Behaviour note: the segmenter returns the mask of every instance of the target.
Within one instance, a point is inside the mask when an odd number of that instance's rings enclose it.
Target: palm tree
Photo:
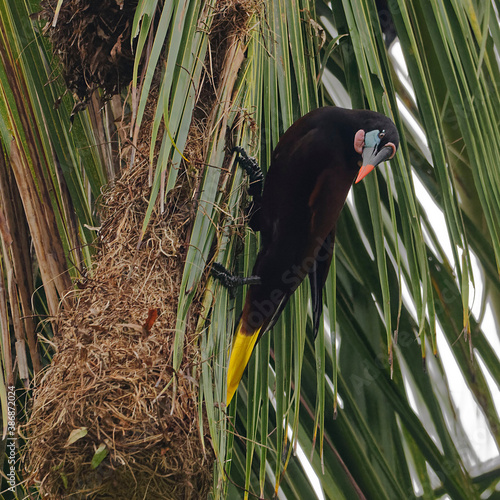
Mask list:
[[[146,336],[160,325],[170,330],[168,361],[151,391],[151,404],[166,393],[173,400],[185,391],[194,402],[192,420],[214,497],[350,498],[495,498],[500,477],[498,403],[498,331],[500,304],[500,179],[499,6],[498,1],[442,0],[432,3],[416,0],[269,1],[245,0],[161,2],[139,1],[128,27],[135,60],[127,66],[132,84],[104,105],[96,93],[80,95],[81,105],[65,94],[57,111],[52,105],[64,92],[57,61],[32,14],[38,7],[28,0],[0,5],[0,136],[0,232],[2,240],[0,302],[3,381],[0,395],[5,429],[10,387],[17,385],[19,423],[25,418],[34,392],[36,415],[47,410],[31,383],[44,364],[57,374],[58,356],[51,364],[52,343],[59,351],[69,337],[66,319],[84,300],[87,280],[100,275],[110,245],[108,220],[117,220],[117,198],[138,187],[129,200],[135,226],[117,225],[128,235],[126,259],[158,249],[155,228],[180,212],[177,253],[167,257],[180,263],[179,278],[169,296],[175,305],[175,320],[167,322],[163,303],[149,312],[141,333]],[[243,276],[251,272],[260,237],[245,227],[246,180],[230,152],[232,145],[244,146],[266,168],[280,135],[302,114],[323,104],[379,110],[394,120],[403,139],[396,157],[352,190],[338,226],[334,261],[325,290],[324,326],[313,342],[308,287],[299,287],[275,327],[258,343],[233,404],[224,406],[228,347],[245,291],[232,295],[208,275],[208,265],[215,260]],[[115,442],[95,439],[90,421],[65,430],[58,447],[34,474],[44,470],[60,495],[74,484],[63,458],[69,448],[103,478],[117,464]],[[171,452],[163,440],[158,442],[155,465]],[[106,244],[90,246],[99,225]],[[168,494],[197,497],[192,488]],[[27,495],[29,486],[17,486],[17,496]],[[42,388],[57,384],[45,375]],[[128,315],[118,320],[132,330]],[[112,184],[100,204],[102,187]],[[144,276],[154,275],[154,267],[144,268]],[[159,422],[169,413],[162,407]]]

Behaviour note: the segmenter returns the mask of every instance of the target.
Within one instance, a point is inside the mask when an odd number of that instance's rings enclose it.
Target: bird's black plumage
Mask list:
[[[295,122],[281,138],[272,155],[271,164],[265,179],[262,197],[258,196],[251,225],[261,231],[261,246],[252,274],[261,279],[249,287],[233,346],[228,374],[228,401],[231,399],[255,344],[262,335],[274,325],[290,297],[305,277],[310,276],[314,333],[318,330],[322,309],[322,290],[326,280],[332,257],[336,223],[350,188],[358,175],[358,181],[378,163],[393,156],[399,143],[399,135],[392,121],[384,115],[366,110],[351,110],[335,107],[323,107],[310,112]]]

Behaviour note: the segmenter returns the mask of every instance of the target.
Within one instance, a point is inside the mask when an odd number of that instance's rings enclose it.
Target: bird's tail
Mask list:
[[[244,326],[243,317],[239,323],[233,341],[227,377],[227,405],[229,405],[239,384],[246,366],[251,356],[254,346],[259,338],[259,334],[262,329],[262,325],[255,330],[247,333]]]

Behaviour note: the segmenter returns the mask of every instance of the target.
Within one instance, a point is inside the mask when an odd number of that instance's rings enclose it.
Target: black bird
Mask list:
[[[353,181],[358,182],[380,163],[394,157],[399,143],[399,135],[393,122],[384,115],[368,110],[350,110],[337,107],[323,107],[310,112],[295,122],[285,133],[274,150],[262,193],[253,186],[254,204],[251,225],[255,230],[260,230],[262,245],[256,260],[241,317],[235,333],[228,372],[227,391],[227,405],[231,401],[256,343],[276,322],[290,297],[305,277],[309,276],[312,300],[314,335],[318,331],[322,310],[322,292],[331,262],[337,221]],[[242,148],[235,148],[241,154],[240,163],[256,182],[257,186],[261,185],[262,179],[257,172],[258,167],[253,159],[247,157]]]

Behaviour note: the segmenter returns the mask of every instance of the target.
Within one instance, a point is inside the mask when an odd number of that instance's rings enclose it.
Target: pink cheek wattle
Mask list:
[[[357,153],[362,154],[364,145],[365,133],[365,131],[361,129],[356,132],[354,139],[354,148]]]
[[[395,156],[397,148],[396,147],[393,143],[390,142],[386,144],[386,147],[391,147],[393,152],[392,153],[390,157],[387,159],[391,159]]]

